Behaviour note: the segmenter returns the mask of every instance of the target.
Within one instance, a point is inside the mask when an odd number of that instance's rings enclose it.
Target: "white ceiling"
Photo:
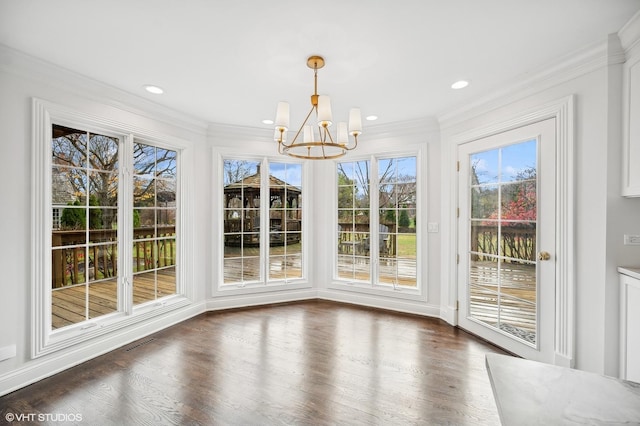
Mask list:
[[[277,101],[288,100],[292,110],[292,128],[308,110],[314,74],[306,65],[307,56],[318,53],[326,58],[326,66],[319,73],[319,93],[331,95],[335,121],[346,121],[349,107],[360,106],[363,115],[378,114],[377,124],[403,121],[442,114],[526,77],[528,73],[580,49],[606,40],[608,34],[616,32],[640,9],[640,0],[328,0],[313,2],[302,0],[106,0],[0,0],[0,43],[208,122],[271,128],[260,121],[274,117]],[[142,90],[145,84],[157,84],[165,89],[164,95],[151,95]],[[468,79],[472,84],[466,89],[454,91],[449,86],[458,79]]]

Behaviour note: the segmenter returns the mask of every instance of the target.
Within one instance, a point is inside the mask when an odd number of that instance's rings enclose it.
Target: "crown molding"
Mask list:
[[[637,47],[640,43],[640,10],[618,31],[618,35],[620,39],[621,44],[625,51],[630,51]]]
[[[546,64],[533,70],[528,78],[512,82],[500,89],[493,91],[487,95],[456,109],[444,112],[437,116],[441,129],[446,129],[490,111],[525,98],[550,88],[567,82],[594,71],[616,63],[623,63],[625,59],[623,50],[618,48],[611,49],[609,39],[577,50],[551,63]]]
[[[435,117],[426,117],[426,118],[374,125],[367,125],[364,129],[363,135],[359,139],[359,143],[365,143],[368,141],[375,141],[387,139],[391,139],[402,142],[408,139],[414,140],[416,136],[425,137],[430,141],[435,139],[439,140],[439,123]],[[238,140],[242,140],[275,144],[273,137],[274,132],[273,128],[266,128],[250,127],[217,123],[210,123],[207,130],[207,137],[213,140],[215,145],[220,145],[225,146],[229,144],[235,144]]]
[[[214,141],[214,145],[236,145],[238,140],[242,140],[255,142],[276,144],[273,137],[274,133],[274,128],[263,128],[217,123],[209,123],[207,129],[207,138]]]
[[[440,125],[436,117],[431,116],[417,119],[367,126],[364,130],[363,135],[361,138],[363,142],[367,139],[373,140],[386,139],[402,139],[413,138],[417,135],[430,138],[435,135],[439,138]]]
[[[207,122],[161,105],[152,101],[99,81],[11,48],[0,43],[0,70],[27,79],[62,90],[67,93],[140,116],[152,120],[157,120],[201,136],[206,135]]]

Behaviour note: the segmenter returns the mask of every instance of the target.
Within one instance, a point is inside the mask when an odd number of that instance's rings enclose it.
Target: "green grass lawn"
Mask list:
[[[417,243],[416,234],[398,234],[396,244],[397,242],[397,256],[404,258],[416,258],[417,248]]]

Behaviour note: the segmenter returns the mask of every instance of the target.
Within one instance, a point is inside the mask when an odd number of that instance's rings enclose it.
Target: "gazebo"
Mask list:
[[[230,246],[259,246],[260,220],[260,169],[259,172],[227,185],[224,189],[225,209],[224,225],[225,239],[225,245]],[[286,242],[292,244],[300,241],[301,219],[300,203],[301,199],[301,189],[269,174],[269,186],[270,190],[269,203],[269,215],[270,245],[282,245]]]

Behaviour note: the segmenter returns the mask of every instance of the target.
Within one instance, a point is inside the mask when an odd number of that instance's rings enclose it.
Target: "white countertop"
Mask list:
[[[501,421],[504,426],[517,425],[561,425],[586,424],[591,425],[640,424],[640,383],[631,382],[597,374],[498,354],[486,354],[486,364]]]
[[[640,268],[636,267],[618,267],[618,272],[620,273],[640,280]]]

